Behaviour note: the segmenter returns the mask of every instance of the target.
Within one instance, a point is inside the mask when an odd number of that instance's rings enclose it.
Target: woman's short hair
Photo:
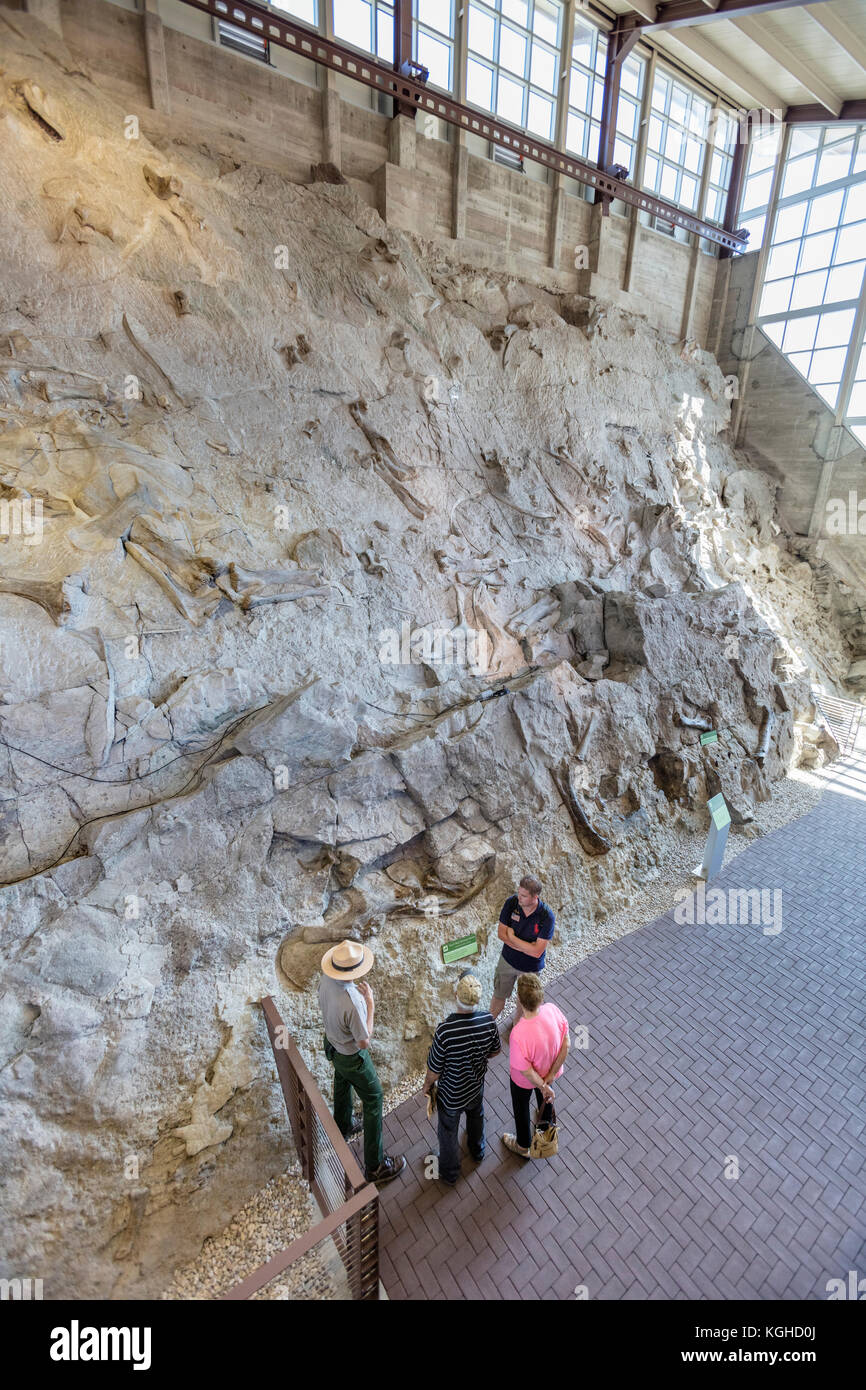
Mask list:
[[[536,1010],[544,1000],[544,991],[542,983],[536,974],[528,973],[519,976],[517,982],[518,999],[523,1007],[532,1011]]]

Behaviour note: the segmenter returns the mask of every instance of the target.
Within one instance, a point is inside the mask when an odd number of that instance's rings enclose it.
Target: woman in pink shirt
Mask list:
[[[544,989],[537,974],[526,973],[520,976],[517,982],[518,997],[524,1011],[523,1017],[512,1028],[509,1045],[510,1083],[516,1134],[503,1134],[503,1141],[509,1150],[526,1159],[530,1156],[530,1099],[534,1087],[540,1113],[543,1106],[553,1099],[554,1092],[550,1082],[561,1074],[570,1043],[568,1020],[553,1003],[544,1003]]]

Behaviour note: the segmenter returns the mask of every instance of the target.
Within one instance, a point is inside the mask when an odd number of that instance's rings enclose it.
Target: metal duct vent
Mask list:
[[[269,63],[268,41],[222,20],[216,20],[217,40],[221,45],[261,61]]]
[[[517,172],[524,173],[524,164],[522,156],[514,152],[504,148],[497,144],[493,144],[493,162],[503,165]]]

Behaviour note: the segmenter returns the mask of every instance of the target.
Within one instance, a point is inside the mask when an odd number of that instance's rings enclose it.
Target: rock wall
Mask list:
[[[645,322],[606,306],[461,265],[459,255],[389,228],[343,183],[292,184],[199,144],[126,139],[122,112],[55,42],[47,57],[37,27],[1,12],[0,235],[6,256],[0,324],[0,926],[4,967],[0,1012],[4,1274],[46,1276],[46,1297],[146,1296],[284,1162],[286,1128],[257,1001],[271,992],[324,1085],[314,982],[324,945],[353,933],[377,953],[377,1064],[386,1086],[421,1063],[455,971],[440,964],[443,941],[477,930],[485,982],[492,980],[498,907],[520,873],[539,873],[563,938],[628,899],[677,825],[705,825],[705,799],[721,789],[740,822],[798,756],[823,757],[809,702],[809,674],[839,682],[851,656],[817,602],[810,565],[789,553],[773,519],[773,488],[727,447],[724,378],[710,355],[668,343]],[[727,732],[702,748],[706,728]]]

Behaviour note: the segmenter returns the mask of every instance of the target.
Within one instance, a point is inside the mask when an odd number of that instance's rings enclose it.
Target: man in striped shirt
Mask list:
[[[433,1084],[437,1082],[437,1106],[439,1149],[439,1178],[452,1187],[460,1174],[458,1136],[460,1114],[465,1110],[468,1148],[475,1162],[481,1162],[485,1153],[483,1091],[488,1059],[501,1053],[499,1031],[490,1013],[478,1009],[482,990],[479,980],[468,970],[461,974],[455,990],[457,1007],[437,1028],[429,1052],[423,1094],[429,1096]]]

